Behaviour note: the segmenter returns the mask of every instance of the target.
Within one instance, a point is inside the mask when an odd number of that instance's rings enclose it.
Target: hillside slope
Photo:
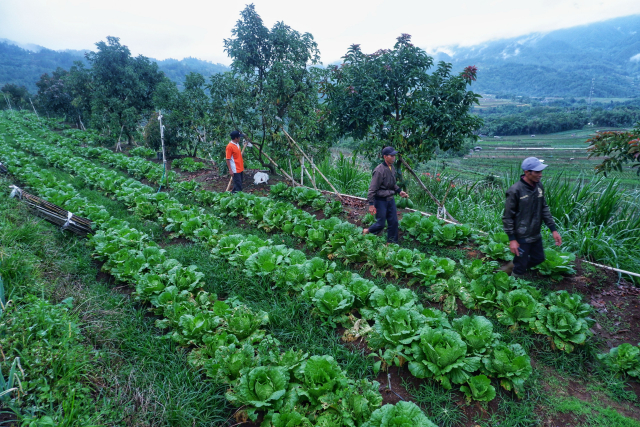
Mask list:
[[[590,24],[544,33],[535,33],[515,38],[492,41],[469,47],[451,46],[439,49],[434,55],[435,59],[451,62],[456,70],[468,65],[476,65],[479,69],[478,81],[474,86],[475,91],[483,93],[507,93],[529,96],[588,96],[594,78],[594,97],[640,97],[640,14]]]
[[[72,50],[56,51],[34,44],[20,45],[6,39],[0,39],[0,88],[8,83],[24,86],[32,93],[37,92],[36,83],[44,73],[50,73],[59,67],[67,70],[73,65],[74,61],[82,61],[86,63],[84,55],[87,51]],[[216,64],[191,57],[180,60],[168,59],[161,61],[149,58],[153,61],[157,62],[160,69],[167,77],[181,86],[186,75],[191,72],[197,72],[207,77],[213,74],[227,71],[229,68],[221,64]]]

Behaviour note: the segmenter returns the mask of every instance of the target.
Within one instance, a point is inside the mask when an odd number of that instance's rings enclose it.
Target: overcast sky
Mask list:
[[[297,31],[310,32],[318,43],[324,64],[338,60],[352,43],[359,43],[365,52],[372,52],[380,48],[390,48],[401,33],[411,34],[413,43],[430,51],[437,47],[452,44],[472,45],[493,39],[513,37],[533,32],[543,32],[640,13],[640,0],[421,0],[326,0],[319,2],[292,0],[255,0],[254,5],[268,28],[278,21],[283,21]],[[223,50],[223,39],[230,37],[231,31],[247,1],[158,0],[154,1],[126,0],[0,0],[0,37],[23,43],[34,43],[53,49],[95,49],[94,43],[114,35],[136,55],[140,54],[158,59],[194,57],[228,65],[230,61]]]

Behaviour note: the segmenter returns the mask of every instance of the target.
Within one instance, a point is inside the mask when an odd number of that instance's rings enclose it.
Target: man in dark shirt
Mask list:
[[[379,165],[374,169],[371,182],[368,193],[369,212],[375,215],[377,220],[375,224],[368,228],[363,230],[363,234],[373,233],[375,234],[383,230],[386,221],[388,225],[387,232],[387,243],[397,243],[398,239],[398,221],[394,195],[398,194],[402,197],[408,197],[407,193],[400,190],[400,187],[396,184],[395,171],[393,166],[397,152],[391,147],[385,147],[382,151],[384,162]]]
[[[556,231],[556,226],[544,196],[544,188],[540,182],[543,170],[548,166],[535,157],[530,157],[523,160],[522,167],[524,173],[519,181],[510,187],[507,192],[503,220],[504,231],[508,235],[510,251],[515,255],[513,262],[502,268],[516,277],[521,276],[529,269],[543,262],[545,258],[541,234],[541,224],[543,220],[552,233],[556,245],[560,246],[562,242],[561,235]]]

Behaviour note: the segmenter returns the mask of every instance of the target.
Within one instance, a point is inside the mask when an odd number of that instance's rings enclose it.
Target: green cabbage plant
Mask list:
[[[470,377],[470,373],[477,371],[480,367],[480,357],[467,357],[467,346],[458,333],[452,330],[442,329],[434,329],[426,327],[421,331],[420,341],[412,343],[413,360],[409,364],[409,371],[418,378],[428,378],[432,377],[439,381],[447,390],[452,388],[451,383],[462,384]]]
[[[503,295],[500,299],[500,311],[496,314],[498,321],[504,325],[517,327],[520,324],[525,324],[527,325],[535,320],[537,311],[540,304],[532,297],[528,291],[521,289],[517,289]]]
[[[484,375],[478,375],[467,379],[467,385],[460,386],[460,389],[466,396],[468,400],[486,401],[487,402],[493,400],[496,396],[496,390],[491,384],[491,380]]]
[[[419,407],[412,402],[401,401],[395,405],[387,404],[374,411],[370,419],[361,426],[363,427],[438,427],[427,418]]]
[[[289,381],[289,375],[285,368],[270,366],[260,366],[252,369],[248,368],[243,369],[237,384],[225,394],[226,398],[233,404],[237,406],[247,405],[247,413],[254,422],[257,418],[256,409],[261,409],[265,410],[274,409],[278,409],[284,402],[283,396],[285,395]]]
[[[507,345],[505,342],[499,342],[494,348],[490,356],[483,359],[484,366],[487,372],[490,376],[499,378],[501,386],[508,391],[514,390],[520,397],[524,392],[524,383],[532,373],[532,369],[529,357],[521,345],[516,343]]]
[[[452,326],[455,331],[459,333],[462,338],[468,345],[468,352],[478,356],[485,354],[492,348],[496,341],[500,338],[500,334],[493,332],[493,324],[486,317],[480,316],[471,316],[465,315],[452,320]]]
[[[636,378],[640,378],[640,348],[627,343],[624,343],[619,346],[610,349],[609,353],[601,354],[597,357],[613,372],[626,374]]]
[[[549,336],[552,340],[552,346],[564,351],[568,353],[572,352],[576,345],[584,344],[587,337],[592,334],[588,329],[593,325],[594,321],[588,318],[579,318],[567,310],[557,306],[551,306],[549,309],[540,304],[537,314],[537,320],[535,320],[533,328],[535,332]]]

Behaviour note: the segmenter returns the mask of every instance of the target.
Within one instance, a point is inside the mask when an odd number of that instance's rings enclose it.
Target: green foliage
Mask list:
[[[157,152],[150,148],[144,147],[137,147],[132,149],[128,152],[133,156],[138,156],[136,157],[146,158],[155,157]]]
[[[633,377],[640,378],[640,346],[634,346],[628,343],[624,343],[619,346],[610,349],[609,353],[599,354],[598,357],[610,370],[614,372],[628,375]]]
[[[521,345],[516,343],[507,345],[507,344],[500,342],[492,350],[492,357],[483,359],[484,366],[489,375],[500,379],[500,384],[508,391],[514,390],[521,397],[524,392],[524,383],[532,373],[532,369],[529,357]]]
[[[596,156],[605,158],[600,165],[596,166],[596,173],[602,173],[606,174],[615,171],[621,171],[624,164],[631,163],[631,167],[636,168],[636,173],[640,176],[640,163],[639,159],[640,149],[640,122],[638,122],[634,130],[627,132],[601,132],[586,142],[590,144],[588,150],[589,154],[589,158]]]
[[[364,423],[362,427],[402,427],[406,426],[419,427],[437,427],[424,414],[413,402],[407,402],[401,401],[395,405],[388,404],[377,410],[372,414],[371,419]]]
[[[177,159],[172,162],[172,167],[179,167],[182,171],[189,172],[194,172],[208,168],[204,162],[197,162],[192,159],[194,158],[186,157],[185,158]]]
[[[545,250],[545,261],[533,268],[540,272],[540,274],[551,276],[554,279],[558,280],[564,275],[571,274],[575,274],[575,270],[572,265],[575,260],[575,254],[573,253],[556,251],[556,250],[549,248]]]
[[[498,321],[504,325],[515,327],[520,324],[527,325],[531,322],[535,321],[536,315],[540,305],[532,295],[527,290],[521,289],[517,289],[502,295],[500,302],[500,307],[501,311],[496,314]]]
[[[147,112],[151,109],[153,92],[159,83],[165,79],[164,75],[159,71],[157,65],[144,56],[132,57],[128,48],[120,43],[119,38],[108,36],[106,42],[102,41],[96,43],[97,52],[89,52],[86,56],[87,60],[91,66],[90,73],[92,84],[91,103],[92,121],[100,130],[110,128],[114,133],[122,131],[123,135],[132,138],[140,114]]]
[[[476,77],[476,67],[469,67],[458,75],[451,75],[451,65],[441,62],[436,70],[429,72],[434,60],[426,52],[412,44],[410,35],[404,34],[398,37],[393,49],[383,49],[369,55],[362,52],[359,45],[352,45],[343,58],[343,65],[328,67],[321,91],[327,98],[327,105],[341,134],[363,141],[359,148],[371,158],[377,158],[383,146],[392,145],[404,155],[416,161],[428,160],[436,148],[447,149],[458,146],[468,137],[475,138],[472,132],[480,125],[481,121],[469,113],[473,104],[477,103],[478,95],[465,89]]]
[[[491,384],[491,380],[484,375],[478,375],[467,379],[467,385],[460,386],[460,390],[466,395],[468,400],[489,401],[493,400],[495,398],[496,394],[495,388]]]
[[[399,226],[421,242],[426,243],[428,242],[442,246],[458,245],[467,241],[471,234],[471,229],[468,225],[462,224],[451,224],[439,219],[435,216],[424,216],[418,212],[404,214]]]
[[[277,22],[270,30],[265,25],[252,4],[246,6],[232,31],[232,36],[224,41],[225,50],[232,59],[231,72],[212,76],[208,86],[211,96],[212,114],[220,124],[212,128],[214,139],[221,140],[227,137],[227,129],[240,129],[257,146],[253,153],[263,165],[273,168],[262,154],[263,149],[281,165],[291,158],[289,140],[281,131],[282,126],[306,151],[312,143],[319,159],[323,157],[329,144],[328,124],[322,114],[322,107],[319,103],[317,83],[320,70],[310,66],[318,63],[320,54],[312,34],[299,32],[282,22]]]
[[[424,328],[420,336],[420,340],[412,344],[413,361],[409,362],[409,371],[418,378],[433,378],[440,382],[445,389],[452,389],[451,383],[461,384],[468,380],[469,374],[479,369],[481,359],[477,357],[467,357],[467,346],[458,333],[453,330],[440,328],[436,329],[430,328]]]
[[[569,311],[564,308],[556,306],[552,306],[548,308],[540,305],[537,312],[537,319],[533,328],[537,332],[550,336],[552,339],[552,345],[569,353],[572,352],[576,344],[584,344],[587,336],[591,335],[589,328],[596,322],[588,318],[577,317]]]

